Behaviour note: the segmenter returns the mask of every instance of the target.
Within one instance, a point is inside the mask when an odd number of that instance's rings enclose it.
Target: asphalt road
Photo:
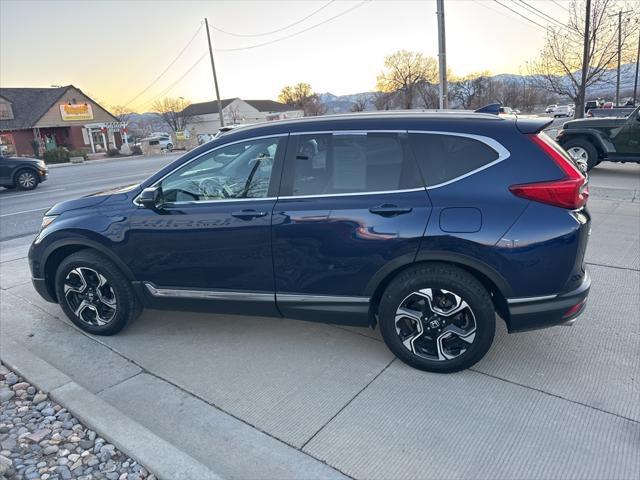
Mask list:
[[[122,185],[140,182],[180,155],[175,153],[153,157],[141,157],[92,162],[76,165],[50,167],[49,179],[33,190],[24,192],[0,188],[0,241],[38,233],[43,213],[57,203]]]

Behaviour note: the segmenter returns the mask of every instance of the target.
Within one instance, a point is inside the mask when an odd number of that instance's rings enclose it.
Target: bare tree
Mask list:
[[[617,17],[611,15],[616,7],[622,7],[616,0],[593,0],[590,18],[590,29],[588,39],[588,66],[586,78],[582,79],[584,29],[586,16],[584,0],[574,0],[569,7],[570,13],[568,24],[563,29],[549,26],[545,45],[539,58],[530,65],[530,72],[536,80],[537,84],[558,95],[567,96],[577,105],[584,105],[585,99],[581,98],[581,87],[583,83],[586,89],[603,81],[608,70],[617,64],[618,26]],[[638,23],[633,21],[623,22],[621,29],[621,35],[623,47],[623,56],[627,57],[633,42],[627,42],[637,33]],[[576,108],[576,116],[582,117],[584,113],[584,108]],[[623,9],[634,11],[630,4]]]
[[[393,108],[393,94],[385,92],[376,92],[374,99],[374,106],[376,110],[389,110]]]
[[[310,84],[301,82],[292,86],[285,86],[281,91],[277,99],[282,103],[284,103],[292,106],[295,108],[304,110],[305,116],[314,116],[326,114],[326,106],[321,102],[319,97],[313,90]]]
[[[453,81],[450,87],[452,97],[458,101],[464,109],[474,109],[495,101],[494,95],[496,92],[495,84],[487,70],[482,72],[475,72]]]
[[[400,108],[409,109],[414,107],[419,96],[419,85],[426,82],[437,83],[438,79],[438,64],[436,59],[432,57],[425,57],[423,53],[401,50],[385,57],[383,71],[378,75],[376,85],[378,91],[393,95],[395,102]]]
[[[165,98],[155,101],[152,106],[152,111],[159,114],[170,127],[176,132],[185,130],[187,124],[193,121],[196,118],[192,115],[185,114],[184,110],[192,103],[182,97],[178,98],[166,97]]]
[[[351,112],[361,112],[366,111],[367,108],[370,102],[368,97],[364,95],[359,95],[354,101],[352,106],[351,107]]]
[[[235,125],[245,120],[241,113],[239,107],[236,105],[230,105],[227,109],[227,113],[225,116],[225,123],[232,123],[230,124]]]
[[[127,122],[131,116],[133,112],[129,109],[128,109],[121,105],[115,105],[111,107],[110,112],[121,122]]]

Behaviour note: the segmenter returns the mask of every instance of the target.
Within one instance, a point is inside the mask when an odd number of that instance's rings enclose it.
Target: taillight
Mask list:
[[[566,157],[545,135],[530,135],[531,140],[539,146],[561,169],[565,175],[563,178],[551,181],[513,185],[508,188],[514,195],[531,200],[568,209],[578,209],[586,204],[589,194],[587,180],[571,160]]]

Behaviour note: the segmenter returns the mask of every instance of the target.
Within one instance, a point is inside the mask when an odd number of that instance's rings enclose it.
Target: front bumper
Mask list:
[[[49,170],[47,169],[43,169],[45,170],[40,170],[38,171],[39,181],[42,182],[47,180],[49,175]]]
[[[32,283],[35,289],[40,296],[45,300],[52,303],[57,303],[56,299],[51,296],[46,286],[45,279],[41,278],[32,278]]]
[[[561,294],[541,297],[531,297],[507,299],[509,314],[508,328],[509,332],[526,331],[560,325],[572,325],[578,316],[584,311],[591,284],[591,278],[588,271],[586,271],[583,280],[579,287],[569,292]]]

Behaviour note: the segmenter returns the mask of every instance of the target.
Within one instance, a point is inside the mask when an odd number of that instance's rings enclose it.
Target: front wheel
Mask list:
[[[55,279],[56,296],[66,316],[77,326],[88,333],[99,335],[112,335],[118,332],[139,315],[141,308],[129,281],[109,259],[95,251],[83,250],[71,255],[63,260],[58,268]]]
[[[33,171],[28,169],[20,170],[16,175],[15,180],[16,187],[21,190],[31,190],[35,189],[38,183],[38,179],[36,175]]]
[[[477,279],[460,268],[445,264],[430,264],[412,268],[402,273],[389,284],[382,297],[379,312],[380,331],[387,345],[398,358],[409,365],[422,370],[440,373],[449,373],[469,368],[480,360],[490,348],[495,332],[495,312],[490,295]]]

